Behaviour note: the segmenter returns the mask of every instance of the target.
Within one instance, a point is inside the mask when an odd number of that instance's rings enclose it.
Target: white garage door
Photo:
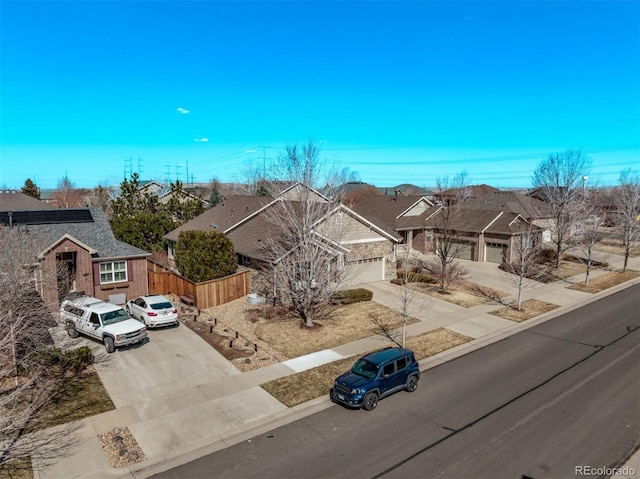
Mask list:
[[[384,257],[377,257],[375,258],[364,259],[347,263],[347,268],[345,282],[350,285],[354,285],[383,280],[384,278]]]

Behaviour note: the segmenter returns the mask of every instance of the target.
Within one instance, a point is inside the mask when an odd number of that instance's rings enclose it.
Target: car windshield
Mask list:
[[[155,310],[169,309],[173,308],[173,304],[167,301],[166,301],[164,302],[154,303],[150,304],[150,307]]]
[[[102,314],[101,317],[103,325],[108,325],[120,322],[129,319],[130,317],[122,308],[117,310]]]
[[[363,359],[361,359],[356,362],[352,368],[351,372],[360,376],[370,379],[376,378],[379,366],[371,363]]]

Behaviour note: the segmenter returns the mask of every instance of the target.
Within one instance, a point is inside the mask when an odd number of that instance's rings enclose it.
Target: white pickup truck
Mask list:
[[[60,308],[60,319],[65,326],[70,337],[77,337],[80,333],[103,342],[108,353],[112,353],[118,347],[144,341],[147,336],[146,327],[132,317],[121,307],[92,297],[84,297],[63,301]]]

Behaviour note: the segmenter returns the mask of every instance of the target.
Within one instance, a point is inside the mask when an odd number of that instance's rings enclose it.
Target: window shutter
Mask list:
[[[133,280],[133,262],[132,260],[128,260],[127,262],[126,260],[127,276],[127,280],[128,282],[132,282]]]
[[[100,284],[100,276],[99,263],[94,263],[92,264],[93,268],[93,283],[94,287]]]

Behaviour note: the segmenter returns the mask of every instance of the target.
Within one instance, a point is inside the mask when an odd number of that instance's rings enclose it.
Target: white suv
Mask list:
[[[126,308],[130,315],[139,320],[149,328],[154,328],[159,326],[174,325],[179,325],[178,310],[167,298],[161,295],[152,295],[148,296],[141,296],[127,303]]]

